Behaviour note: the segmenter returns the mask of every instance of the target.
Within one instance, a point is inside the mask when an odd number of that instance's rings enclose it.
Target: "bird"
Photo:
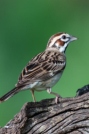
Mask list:
[[[56,105],[58,102],[58,98],[60,98],[62,97],[58,94],[51,91],[52,87],[58,82],[61,77],[66,66],[66,57],[65,53],[67,46],[68,48],[69,43],[78,39],[78,38],[68,34],[69,33],[57,33],[53,35],[52,35],[47,44],[46,50],[42,52],[37,55],[31,59],[22,71],[20,75],[17,83],[14,88],[0,98],[0,103],[1,103],[7,100],[11,97],[18,93],[18,92],[30,89],[31,93],[32,93],[33,101],[36,102],[35,96],[34,95],[34,91],[42,91],[47,90],[48,93],[56,96],[55,101]]]

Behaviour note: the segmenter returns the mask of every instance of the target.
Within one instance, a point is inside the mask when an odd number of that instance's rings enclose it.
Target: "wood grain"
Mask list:
[[[71,98],[63,98],[59,99],[59,103],[57,104],[55,104],[55,100],[53,99],[49,99],[43,100],[39,102],[33,103],[35,102],[29,102],[25,104],[24,105],[21,110],[11,121],[6,124],[6,126],[0,129],[0,134],[89,134],[89,93],[87,93],[80,96],[75,97]]]

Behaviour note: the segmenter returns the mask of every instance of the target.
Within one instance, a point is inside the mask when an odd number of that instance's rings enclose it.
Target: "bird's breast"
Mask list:
[[[52,77],[53,78],[47,79],[49,80],[35,82],[24,87],[22,90],[31,89],[35,89],[33,90],[39,91],[46,90],[48,88],[52,88],[59,80],[60,79],[63,72],[62,70],[61,72]]]
[[[45,81],[39,82],[38,83],[35,88],[35,90],[39,91],[44,90],[45,90],[50,87],[51,88],[58,82],[61,77],[63,72],[61,72],[57,74],[53,77]]]

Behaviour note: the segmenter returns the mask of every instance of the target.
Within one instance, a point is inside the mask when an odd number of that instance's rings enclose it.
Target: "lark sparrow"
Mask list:
[[[66,33],[58,33],[54,35],[49,39],[45,52],[40,53],[33,58],[29,62],[25,67],[21,73],[19,77],[18,82],[15,86],[15,88],[10,91],[6,94],[0,98],[0,102],[6,101],[8,99],[17,93],[21,91],[29,89],[31,90],[34,102],[35,102],[34,90],[35,91],[40,91],[47,90],[47,92],[56,96],[56,104],[60,95],[59,95],[56,93],[51,92],[51,88],[58,82],[61,77],[66,65],[66,60],[65,51],[68,45],[71,41],[77,40],[77,38],[70,35]]]

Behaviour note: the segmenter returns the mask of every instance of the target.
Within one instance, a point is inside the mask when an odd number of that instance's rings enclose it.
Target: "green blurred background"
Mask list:
[[[53,87],[52,91],[59,93],[63,97],[71,97],[75,96],[77,89],[89,83],[89,71],[88,73],[89,67],[89,0],[83,1],[85,0],[0,0],[0,96],[4,95],[7,92],[12,89],[17,82],[20,73],[24,67],[32,57],[41,52],[45,50],[48,40],[53,34],[60,32],[66,32],[79,38],[79,40],[72,42],[69,46],[66,51],[67,61],[67,65],[60,81]],[[17,94],[5,102],[0,104],[0,126],[4,126],[7,122],[13,118],[15,114],[19,112],[24,103],[33,101],[32,96],[30,90],[24,91]],[[41,92],[35,92],[35,96],[37,101],[48,98],[54,98],[54,96],[49,94],[45,91]]]

